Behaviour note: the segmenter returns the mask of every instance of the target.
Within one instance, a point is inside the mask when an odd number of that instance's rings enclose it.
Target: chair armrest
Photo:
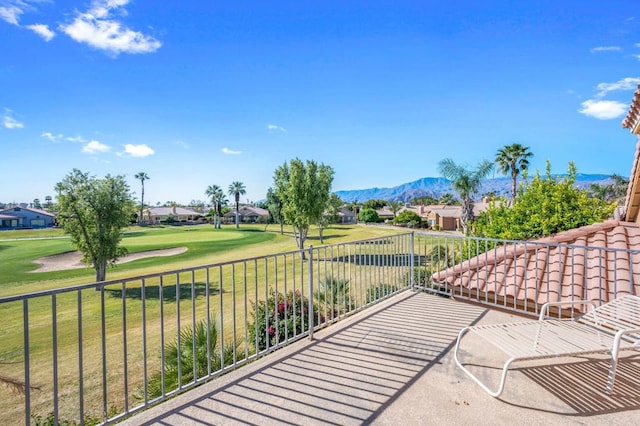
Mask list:
[[[539,319],[541,321],[546,319],[549,307],[554,306],[573,306],[578,304],[587,305],[591,305],[593,309],[597,308],[595,301],[591,300],[574,300],[576,301],[554,302],[548,302],[543,305],[541,309]]]

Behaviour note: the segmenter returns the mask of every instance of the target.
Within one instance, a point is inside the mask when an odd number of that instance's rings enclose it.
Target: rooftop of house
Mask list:
[[[23,210],[32,212],[38,214],[53,217],[55,216],[55,214],[51,212],[45,210],[28,207],[20,207],[14,206],[16,207],[12,207],[0,210],[0,214],[7,214],[15,217],[15,213],[19,212]]]
[[[507,297],[522,301],[540,304],[551,301],[564,301],[572,298],[608,301],[616,294],[640,294],[640,252],[630,255],[626,250],[632,247],[640,248],[640,229],[636,224],[612,220],[562,232],[550,237],[527,242],[520,242],[504,246],[497,250],[490,250],[466,261],[434,274],[431,278],[436,282],[471,290],[486,291],[498,297]]]
[[[177,207],[152,207],[145,210],[145,214],[149,213],[150,214],[156,216],[164,216],[173,215],[188,216],[199,215],[203,214],[190,209],[176,206]]]

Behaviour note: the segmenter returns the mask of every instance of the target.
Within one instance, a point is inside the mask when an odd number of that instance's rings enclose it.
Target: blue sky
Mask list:
[[[151,179],[145,183],[145,199],[150,202],[205,200],[206,186],[216,183],[226,189],[232,181],[243,181],[248,191],[242,202],[263,199],[276,167],[293,158],[312,159],[334,167],[334,190],[388,187],[437,174],[437,162],[446,157],[469,166],[493,157],[500,147],[516,142],[531,147],[533,168],[543,170],[548,159],[554,172],[565,172],[569,161],[575,162],[579,172],[629,175],[637,139],[620,126],[640,78],[640,14],[627,0],[445,1],[198,1],[100,0],[92,1],[0,0],[0,162],[4,183],[0,188],[0,202],[18,202],[55,196],[54,185],[75,167],[102,178],[105,174],[125,175],[136,194],[141,187],[133,175],[144,170]]]

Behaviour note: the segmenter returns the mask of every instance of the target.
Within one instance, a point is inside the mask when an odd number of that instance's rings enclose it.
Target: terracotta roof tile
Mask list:
[[[634,93],[634,97],[631,104],[628,112],[625,118],[622,122],[622,127],[630,129],[631,132],[634,132],[634,129],[638,126],[640,119],[640,83],[638,86],[638,90]]]
[[[597,299],[605,302],[621,294],[640,294],[640,228],[634,223],[611,220],[559,233],[551,237],[498,247],[433,275],[433,281],[472,292],[487,293],[489,297],[512,297],[520,301],[536,302],[540,304],[551,301],[561,301],[573,299]],[[607,248],[602,251],[595,248]]]

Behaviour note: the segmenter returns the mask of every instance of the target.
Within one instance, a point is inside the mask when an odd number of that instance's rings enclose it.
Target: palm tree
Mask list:
[[[529,165],[529,159],[534,155],[529,150],[529,148],[515,142],[514,144],[508,145],[497,151],[495,161],[498,166],[498,170],[505,175],[511,172],[512,186],[511,192],[512,194],[512,200],[515,201],[516,193],[516,186],[517,176],[522,172],[527,170]]]
[[[243,183],[238,181],[235,181],[230,184],[228,188],[228,192],[229,196],[233,196],[235,200],[236,208],[236,218],[235,220],[236,228],[239,228],[239,205],[240,195],[246,194],[246,189]]]
[[[493,163],[483,160],[473,171],[467,168],[456,164],[450,159],[442,159],[438,165],[438,169],[442,176],[451,181],[452,186],[458,193],[460,197],[462,206],[461,223],[464,233],[468,234],[469,230],[468,225],[474,218],[473,211],[473,201],[472,196],[479,191],[483,179],[488,176],[493,169]]]
[[[217,185],[210,185],[206,190],[205,194],[210,197],[214,208],[215,213],[214,224],[215,228],[221,228],[220,219],[222,210],[222,206],[226,204],[227,200],[225,195],[221,187]]]
[[[141,201],[139,219],[139,224],[142,223],[143,218],[144,198],[144,181],[149,179],[149,176],[144,172],[140,172],[134,175],[135,179],[136,179],[140,180],[141,184]]]
[[[389,203],[389,208],[393,214],[394,219],[395,218],[398,211],[402,208],[403,204],[402,202],[398,201],[393,201]]]
[[[442,205],[454,205],[456,204],[456,200],[452,193],[443,193],[438,200],[438,203]]]

